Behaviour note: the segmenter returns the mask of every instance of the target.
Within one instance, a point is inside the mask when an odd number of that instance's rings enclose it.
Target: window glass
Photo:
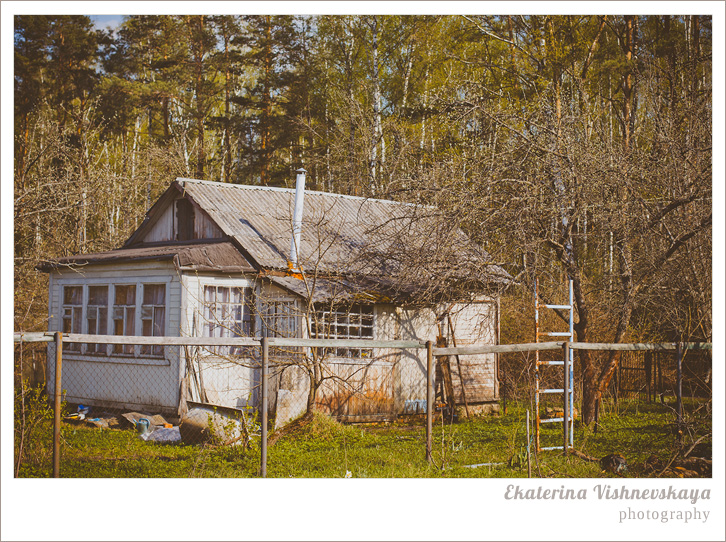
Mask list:
[[[260,305],[261,314],[263,326],[263,334],[268,337],[298,337],[298,330],[299,326],[300,312],[296,301],[287,299],[266,299]],[[277,358],[298,359],[304,354],[304,349],[300,347],[270,347],[269,354]]]
[[[166,288],[164,284],[143,284],[143,301],[141,309],[142,336],[165,336],[165,298]],[[143,345],[141,348],[141,354],[157,356],[163,356],[163,346],[159,345]]]
[[[65,286],[64,289],[64,305],[82,305],[82,286]]]
[[[246,337],[254,335],[254,298],[252,288],[245,288],[221,286],[204,286],[204,336],[225,338],[232,337]],[[210,351],[220,355],[241,355],[244,350],[240,347],[220,346],[218,347],[210,347]]]
[[[270,337],[297,337],[297,328],[298,314],[296,302],[291,300],[266,300],[261,305],[265,336]]]
[[[63,291],[62,322],[62,331],[64,334],[73,333],[82,333],[82,306],[83,286],[64,286]],[[81,344],[76,343],[64,343],[63,350],[71,352],[76,351],[80,351]]]
[[[114,334],[119,335],[131,336],[135,335],[136,284],[130,285],[114,285],[114,292],[113,324]],[[113,353],[134,354],[134,345],[113,345]]]
[[[65,286],[62,290],[61,320],[63,333],[86,333],[92,335],[104,335],[111,334],[125,336],[134,336],[140,333],[145,336],[163,336],[167,333],[165,328],[166,310],[166,284],[126,284],[104,285],[92,284],[87,286]],[[80,353],[82,347],[84,353],[95,355],[107,355],[109,351],[113,354],[163,356],[163,345],[142,345],[137,350],[136,345],[75,344],[66,342],[63,349]],[[137,288],[140,288],[140,324],[137,329]]]
[[[318,307],[316,314],[316,320],[312,327],[313,336],[318,338],[341,339],[373,339],[374,320],[373,315],[373,306],[356,304],[351,306],[325,307]],[[327,353],[336,357],[353,358],[372,358],[372,348],[330,348]]]
[[[92,285],[88,287],[88,303],[86,317],[88,334],[106,335],[108,331],[108,293],[109,289],[107,285]],[[86,352],[91,353],[95,353],[106,354],[108,349],[106,344],[86,344]]]

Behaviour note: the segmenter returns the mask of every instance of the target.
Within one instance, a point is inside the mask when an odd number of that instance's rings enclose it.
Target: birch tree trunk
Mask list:
[[[373,137],[371,147],[370,170],[370,184],[369,189],[371,194],[375,195],[379,189],[379,175],[385,162],[385,145],[382,132],[381,95],[380,84],[378,43],[379,33],[379,22],[377,17],[373,15],[371,24],[372,36],[371,50],[372,60],[373,107],[374,124]],[[380,159],[379,156],[379,145],[380,147]]]

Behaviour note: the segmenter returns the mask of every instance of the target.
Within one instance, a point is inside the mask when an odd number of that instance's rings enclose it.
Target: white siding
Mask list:
[[[456,399],[458,403],[464,403],[464,398],[461,392],[461,381],[464,380],[466,399],[467,403],[478,403],[498,400],[497,358],[495,354],[481,354],[472,356],[460,356],[458,362],[454,356],[450,357],[450,364]],[[470,345],[497,344],[497,318],[496,301],[486,299],[466,304],[458,304],[453,306],[450,312],[453,326],[456,345],[461,347]],[[450,329],[447,323],[445,336],[447,337],[449,346],[453,345]],[[458,375],[461,368],[461,377]]]
[[[66,393],[66,401],[86,404],[122,408],[147,409],[169,413],[176,413],[179,403],[179,377],[181,366],[179,347],[165,347],[163,357],[142,356],[136,347],[136,357],[112,355],[88,355],[78,352],[63,352],[62,386]],[[180,328],[180,314],[179,305],[181,296],[180,279],[170,261],[149,263],[118,263],[114,265],[89,265],[79,270],[60,269],[51,273],[49,285],[49,331],[62,329],[62,290],[64,286],[77,285],[139,283],[163,283],[167,285],[166,293],[165,332],[167,336],[178,336]],[[55,345],[49,346],[48,383],[49,392],[53,393],[55,374]],[[113,317],[109,308],[109,321]],[[83,319],[85,327],[85,308]]]
[[[403,397],[404,382],[410,380],[412,375],[417,381],[419,369],[413,367],[413,375],[410,374],[411,368],[410,362],[402,363],[402,353],[400,349],[376,349],[374,356],[379,359],[392,363],[392,384],[393,406],[394,412],[399,413],[403,411],[407,397]],[[374,336],[376,340],[395,340],[400,339],[397,310],[393,304],[377,304],[374,308]]]
[[[411,349],[401,351],[401,360],[399,364],[400,378],[396,392],[397,401],[403,404],[405,412],[420,410],[422,403],[427,398],[426,387],[426,380],[427,362],[425,349]],[[421,341],[434,340],[437,334],[436,317],[434,311],[430,309],[411,309],[398,307],[397,312],[397,338],[401,340],[417,340]],[[412,401],[417,402],[412,406]]]

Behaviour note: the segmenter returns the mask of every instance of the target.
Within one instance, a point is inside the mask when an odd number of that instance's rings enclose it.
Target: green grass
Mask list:
[[[341,478],[347,473],[356,478],[477,477],[515,478],[528,476],[525,459],[526,435],[524,407],[510,405],[506,416],[493,416],[452,424],[435,423],[433,436],[432,465],[425,460],[425,428],[421,419],[390,424],[344,425],[318,414],[311,423],[294,433],[280,438],[268,451],[267,477],[298,478]],[[142,441],[132,430],[99,429],[64,424],[62,431],[61,477],[173,477],[256,477],[259,472],[259,449],[256,442],[251,448],[160,444]],[[627,477],[654,476],[641,465],[652,455],[667,463],[679,450],[672,409],[668,406],[621,400],[617,407],[611,404],[603,408],[598,433],[576,422],[574,448],[598,459],[612,452],[626,456],[630,469]],[[566,458],[559,451],[541,452],[532,462],[532,476],[585,478],[611,476],[601,471],[599,465],[573,456]],[[682,439],[685,450],[699,437],[711,433],[710,417],[703,406],[694,415],[699,403],[686,403],[687,430]],[[45,453],[26,459],[20,470],[20,477],[50,476],[50,454]],[[541,445],[560,444],[562,436],[560,424],[544,424]],[[710,440],[709,436],[698,445],[693,455],[710,458]],[[47,445],[52,441],[52,429],[48,426]],[[475,468],[466,465],[491,464]]]

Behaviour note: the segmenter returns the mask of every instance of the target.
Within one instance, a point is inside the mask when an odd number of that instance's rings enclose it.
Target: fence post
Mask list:
[[[427,360],[427,392],[426,415],[426,459],[428,463],[432,463],[432,436],[433,414],[433,404],[434,400],[433,385],[433,342],[430,340],[426,342]]]
[[[268,374],[269,352],[268,337],[262,337],[261,342],[262,353],[261,384],[262,389],[261,406],[261,442],[260,446],[261,452],[261,460],[260,471],[261,477],[265,478],[267,473],[267,435],[268,413]]]
[[[62,376],[62,357],[63,333],[59,331],[55,335],[56,354],[55,373],[54,401],[53,452],[53,478],[60,478],[60,438],[61,416]]]
[[[564,429],[563,433],[564,443],[563,450],[566,457],[568,453],[570,414],[570,342],[563,342],[563,349],[564,371],[564,381],[563,385],[564,393],[563,425]]]
[[[499,354],[496,354],[497,358],[497,371],[502,375],[497,377],[500,383],[501,388],[502,404],[503,413],[506,417],[507,411],[507,398],[506,369],[502,369]]]
[[[650,404],[651,400],[651,392],[652,388],[651,384],[652,380],[652,352],[644,352],[644,369],[645,367],[646,382],[647,400]]]
[[[615,374],[614,399],[614,404],[617,409],[618,404],[619,394],[622,383],[621,380],[622,375],[621,370],[623,359],[622,353],[618,353],[618,363],[615,370]]]
[[[683,343],[678,341],[677,346],[677,384],[676,388],[677,400],[677,417],[678,437],[679,443],[682,437],[683,423],[682,387],[682,370],[683,348]]]
[[[527,473],[528,473],[527,477],[531,479],[531,448],[530,425],[530,412],[528,409],[526,412],[526,427],[527,449]]]

